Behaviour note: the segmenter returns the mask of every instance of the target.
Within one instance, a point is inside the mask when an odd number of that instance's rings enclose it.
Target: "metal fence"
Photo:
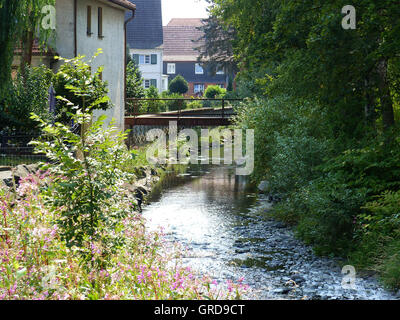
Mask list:
[[[44,155],[36,154],[34,152],[34,147],[28,143],[38,137],[38,135],[16,134],[4,134],[0,136],[0,167],[12,167],[16,166],[20,164],[30,164],[35,163],[46,160],[46,157]]]

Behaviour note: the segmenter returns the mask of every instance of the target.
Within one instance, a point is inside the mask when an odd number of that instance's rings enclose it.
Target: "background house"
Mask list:
[[[53,51],[64,58],[70,58],[80,55],[85,55],[89,60],[98,48],[102,48],[104,53],[99,56],[93,63],[93,68],[104,66],[102,78],[108,82],[109,96],[114,107],[105,111],[95,111],[93,115],[107,114],[109,123],[114,117],[116,126],[122,130],[124,129],[124,113],[125,107],[124,86],[125,76],[124,72],[125,62],[125,18],[126,12],[135,10],[134,4],[126,0],[56,0],[56,43]],[[53,60],[54,54],[42,54],[36,45],[33,51],[32,66],[44,64],[56,71],[60,63]],[[18,50],[14,62],[15,67],[19,64]]]
[[[163,74],[163,37],[161,0],[129,0],[136,5],[136,12],[135,19],[127,25],[127,42],[133,59],[138,65],[144,80],[143,86],[148,89],[152,84],[161,92],[168,89],[168,76]],[[131,15],[131,13],[126,16]]]
[[[201,95],[209,85],[218,85],[226,89],[227,84],[226,77],[223,71],[218,72],[214,75],[206,68],[197,62],[199,52],[195,49],[202,44],[198,40],[203,36],[203,32],[197,29],[202,23],[202,19],[173,19],[163,28],[164,38],[164,65],[163,67],[164,73],[168,75],[170,81],[178,75],[182,75],[188,82],[189,86],[188,96],[197,95]]]

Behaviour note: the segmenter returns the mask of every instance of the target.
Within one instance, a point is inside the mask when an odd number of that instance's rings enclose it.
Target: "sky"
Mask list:
[[[206,10],[207,6],[207,2],[203,0],[162,0],[163,20],[163,26],[167,25],[172,18],[204,18],[209,17]]]

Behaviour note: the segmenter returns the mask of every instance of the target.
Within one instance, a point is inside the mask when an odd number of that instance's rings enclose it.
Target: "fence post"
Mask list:
[[[224,119],[225,113],[225,101],[226,100],[222,99],[222,119]]]

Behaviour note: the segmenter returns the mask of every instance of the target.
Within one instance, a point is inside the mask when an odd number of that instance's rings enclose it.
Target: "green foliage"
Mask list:
[[[187,104],[187,109],[198,109],[203,107],[202,101],[192,101],[188,103]]]
[[[143,98],[145,95],[145,91],[143,87],[143,81],[141,73],[138,67],[133,60],[128,62],[127,66],[126,75],[126,90],[127,98]]]
[[[314,160],[312,160],[316,152],[322,153],[328,147],[323,147],[317,142],[330,134],[329,128],[323,126],[322,120],[323,116],[318,107],[313,102],[303,101],[297,101],[287,96],[280,96],[278,97],[266,100],[260,99],[246,100],[237,107],[237,115],[234,119],[243,129],[255,129],[255,167],[253,178],[258,181],[273,177],[269,166],[276,154],[276,157],[274,166],[284,168],[286,163],[290,162],[293,167],[293,171],[300,169],[296,163],[291,163],[289,158],[295,155],[295,159],[304,159],[309,158],[308,162],[314,167],[320,163],[321,154]],[[313,150],[310,146],[306,149],[297,147],[297,143],[301,141],[304,136],[305,141],[300,142],[304,145],[312,145],[320,151]],[[278,146],[282,146],[287,142],[292,143],[284,150],[280,150]],[[296,153],[303,151],[311,151],[310,155],[306,156]],[[284,141],[286,140],[292,139],[296,139],[293,141]],[[312,170],[308,167],[305,171]],[[280,174],[285,174],[283,169]],[[292,150],[293,145],[296,149]],[[280,191],[280,187],[276,188]]]
[[[185,97],[181,94],[177,93],[166,92],[162,92],[162,98],[175,99],[177,100],[169,100],[165,101],[165,106],[167,111],[172,111],[183,110],[187,108],[187,101],[185,100],[181,100]]]
[[[31,67],[25,66],[24,72],[18,72],[16,79],[9,85],[7,93],[4,98],[0,103],[0,126],[4,131],[13,132],[11,131],[30,133],[34,133],[38,131],[36,122],[29,118],[29,114],[33,112],[46,119],[50,119],[48,98],[49,94],[49,89],[52,82],[53,75],[52,71],[44,66],[36,67]]]
[[[188,90],[188,84],[186,80],[180,75],[177,75],[169,84],[169,89],[170,93],[177,94],[181,94],[181,95],[185,94]]]
[[[203,20],[203,25],[197,28],[204,33],[203,35],[198,41],[202,43],[197,49],[200,53],[198,61],[205,64],[208,70],[210,70],[211,74],[215,74],[222,69],[233,78],[233,75],[237,73],[238,69],[237,63],[234,58],[233,43],[237,37],[237,32],[231,25],[227,26],[224,23],[220,18],[215,15],[212,15]]]
[[[267,94],[274,95],[290,92],[295,98],[315,99],[330,113],[338,126],[337,130],[345,129],[348,134],[354,133],[355,129],[367,118],[382,117],[383,124],[387,127],[392,125],[393,100],[390,96],[391,76],[393,65],[398,65],[397,47],[400,42],[398,17],[400,13],[400,7],[393,1],[383,3],[377,0],[370,0],[357,3],[357,17],[361,17],[355,30],[344,30],[341,25],[342,16],[340,8],[347,4],[344,0],[306,2],[302,1],[256,0],[244,0],[239,2],[228,0],[213,0],[212,15],[224,22],[227,28],[232,26],[238,34],[232,45],[237,61],[240,61],[241,76],[250,80],[256,85],[250,90],[263,91]]]
[[[0,0],[0,102],[5,94],[8,86],[11,80],[11,70],[14,51],[18,44],[21,48],[22,53],[29,53],[30,45],[28,39],[29,37],[31,42],[35,39],[41,45],[48,45],[50,40],[55,36],[54,30],[41,28],[42,19],[44,18],[42,11],[43,7],[47,5],[55,5],[55,0],[28,0],[24,1],[4,0]]]
[[[124,142],[126,135],[118,132],[117,128],[102,129],[106,116],[102,116],[92,123],[91,111],[98,108],[102,103],[108,103],[108,98],[104,90],[96,91],[98,82],[98,71],[93,77],[90,72],[90,66],[82,61],[82,56],[71,60],[64,60],[68,65],[59,72],[68,83],[65,87],[70,95],[81,105],[76,105],[64,97],[57,97],[76,113],[67,113],[71,120],[80,126],[81,130],[80,134],[73,133],[70,127],[58,122],[54,125],[43,120],[37,115],[33,114],[32,119],[38,121],[43,132],[43,140],[31,142],[36,146],[35,150],[39,153],[43,153],[53,164],[43,166],[55,175],[54,183],[48,188],[46,196],[53,209],[62,207],[58,223],[62,230],[61,234],[68,247],[77,247],[84,261],[89,262],[101,268],[103,263],[108,259],[94,261],[91,243],[96,242],[106,249],[102,255],[109,255],[122,245],[121,237],[113,237],[111,230],[121,228],[121,219],[128,213],[118,208],[118,204],[123,196],[119,187],[128,180],[126,175],[118,166],[129,158]]]
[[[143,105],[146,109],[146,113],[157,113],[161,112],[166,111],[166,107],[164,101],[159,101],[155,100],[157,101],[148,101]],[[149,86],[151,87],[147,89],[145,94],[146,98],[153,99],[158,99],[160,98],[159,93],[157,88],[153,86]]]
[[[57,176],[47,191],[45,196],[54,209],[62,207],[58,223],[68,247],[78,247],[85,261],[92,261],[92,254],[89,244],[93,242],[101,243],[102,247],[107,248],[109,254],[117,249],[122,243],[119,237],[114,238],[111,231],[121,227],[120,220],[128,214],[117,207],[122,195],[119,186],[129,179],[127,175],[119,169],[119,165],[130,158],[124,144],[125,134],[118,133],[116,128],[103,129],[103,122],[105,117],[101,117],[89,126],[82,136],[71,132],[70,128],[60,123],[53,125],[49,124],[34,116],[33,118],[40,121],[44,134],[45,141],[35,141],[36,151],[44,154],[54,163],[44,167]],[[91,121],[91,115],[78,110],[72,117],[74,121],[82,126],[88,126]]]
[[[96,109],[105,110],[111,107],[110,99],[106,96],[108,92],[107,83],[101,80],[101,75],[103,67],[98,68],[94,73],[90,65],[97,56],[103,52],[99,48],[97,52],[87,63],[84,60],[85,56],[81,56],[71,59],[57,57],[55,58],[64,62],[55,76],[55,90],[58,96],[61,96],[67,99],[58,101],[58,120],[64,123],[68,123],[71,119],[69,114],[73,113],[76,110],[75,105],[85,111],[91,111]]]
[[[221,86],[215,85],[209,85],[205,91],[205,96],[210,99],[218,98],[222,98],[224,97],[226,93],[226,89],[219,87]]]
[[[344,31],[341,24],[343,16],[340,9],[349,3],[341,0],[308,2],[304,1],[254,0],[212,0],[211,14],[228,28],[236,30],[236,39],[232,41],[233,53],[241,71],[236,79],[238,96],[255,98],[240,104],[236,122],[242,129],[255,128],[255,162],[254,181],[269,180],[270,192],[280,196],[281,200],[273,209],[275,216],[296,225],[297,234],[308,243],[313,245],[318,253],[327,254],[350,255],[355,265],[378,270],[386,283],[392,287],[400,287],[398,221],[397,214],[399,210],[398,193],[400,189],[399,172],[400,149],[398,142],[400,136],[396,124],[399,118],[400,74],[400,62],[397,48],[400,43],[399,23],[400,7],[393,1],[366,0],[357,3],[357,29]]]

